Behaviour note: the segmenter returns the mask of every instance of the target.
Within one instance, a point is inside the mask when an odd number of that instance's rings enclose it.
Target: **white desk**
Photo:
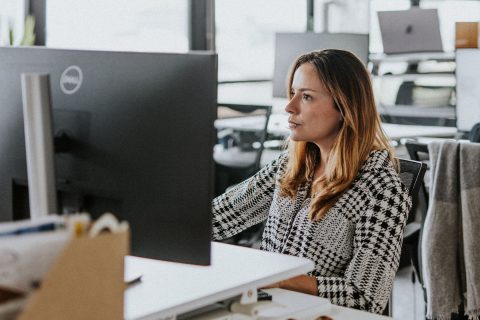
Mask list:
[[[390,139],[397,140],[404,138],[410,138],[422,136],[425,137],[438,137],[447,138],[454,137],[457,133],[457,129],[454,127],[430,126],[406,125],[382,123],[382,127]],[[250,116],[250,117],[219,119],[215,121],[215,127],[218,129],[227,128],[231,128],[235,130],[262,130],[264,125],[264,117],[260,116]],[[268,127],[268,132],[275,135],[286,136],[290,134],[288,127],[288,115],[276,113],[270,116]]]
[[[289,101],[285,98],[272,97],[272,93],[273,87],[272,82],[269,81],[265,82],[239,83],[218,84],[218,105],[227,104],[254,105],[272,106],[272,112],[282,112]]]
[[[157,319],[171,315],[184,313],[238,295],[251,289],[264,286],[311,271],[315,264],[307,259],[273,253],[252,249],[212,242],[211,265],[205,267],[132,257],[126,257],[126,273],[139,273],[143,275],[141,283],[134,285],[125,292],[125,319]]]
[[[385,62],[409,62],[414,63],[423,61],[427,60],[446,61],[455,61],[455,52],[419,52],[417,53],[391,54],[375,53],[369,55],[369,60],[374,63]]]
[[[126,319],[161,319],[191,311],[225,299],[239,295],[250,289],[262,287],[275,282],[306,273],[314,268],[313,262],[307,259],[273,253],[214,242],[212,246],[212,258],[210,266],[197,266],[133,257],[126,257],[125,262],[127,275],[131,273],[143,275],[141,282],[127,289],[125,293],[125,308],[124,313]],[[337,320],[350,319],[365,320],[388,319],[390,318],[334,305],[330,305],[322,314],[330,316]]]

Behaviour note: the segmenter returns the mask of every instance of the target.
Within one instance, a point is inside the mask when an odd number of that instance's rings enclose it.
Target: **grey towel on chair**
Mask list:
[[[477,319],[480,315],[480,143],[462,143],[460,146],[460,185],[461,211],[462,223],[463,257],[459,262],[464,264],[464,281],[463,285],[466,302],[464,308],[466,313],[470,319]]]
[[[480,240],[480,144],[462,143],[451,141],[429,143],[429,150],[431,162],[431,181],[430,204],[424,226],[422,238],[422,255],[424,282],[427,293],[427,317],[435,319],[450,319],[452,313],[457,313],[459,305],[465,300],[464,309],[470,319],[480,316],[480,251],[478,247]]]
[[[458,311],[458,307],[461,303],[461,277],[458,264],[459,230],[460,221],[458,212],[459,158],[459,146],[457,142],[433,142],[429,144],[431,185],[429,206],[422,235],[422,256],[424,283],[427,293],[427,317],[435,319],[450,319],[450,314]]]

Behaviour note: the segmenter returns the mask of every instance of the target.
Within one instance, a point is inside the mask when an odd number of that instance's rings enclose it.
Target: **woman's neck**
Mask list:
[[[327,163],[328,159],[333,143],[323,144],[318,144],[319,143],[316,144],[319,149],[319,159],[316,166],[315,171],[315,175],[319,174],[317,173],[323,174],[325,168]]]
[[[324,174],[328,159],[328,157],[330,150],[323,149],[319,147],[320,150],[319,155],[320,155],[317,163],[315,167],[313,178],[314,181],[321,177]]]
[[[323,176],[326,163],[324,162],[320,162],[316,167],[314,172],[313,179],[314,181]]]

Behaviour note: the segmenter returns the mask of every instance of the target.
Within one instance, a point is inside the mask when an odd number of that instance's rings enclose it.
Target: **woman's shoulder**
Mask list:
[[[408,193],[408,191],[402,182],[400,175],[395,166],[394,160],[390,158],[389,152],[386,150],[375,150],[370,152],[368,157],[364,164],[361,168],[358,176],[359,180],[367,181],[371,191],[375,193],[380,192],[382,193],[388,190],[396,189],[397,192]]]
[[[274,171],[284,171],[287,166],[289,158],[289,154],[288,151],[281,151],[281,153],[269,163],[268,162],[267,167],[271,167],[272,168],[276,170]]]
[[[384,218],[398,217],[403,221],[407,216],[411,206],[411,196],[402,181],[394,163],[387,150],[377,150],[370,152],[369,156],[360,170],[353,187],[358,193],[358,199],[362,199],[362,203],[368,206],[373,205],[373,211],[367,210],[361,210],[359,216],[356,216],[357,220],[361,216],[375,214],[377,219],[383,215]]]

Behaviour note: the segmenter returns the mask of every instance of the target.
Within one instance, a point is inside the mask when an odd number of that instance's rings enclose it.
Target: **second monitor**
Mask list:
[[[275,41],[275,55],[273,85],[273,97],[286,98],[286,83],[289,69],[291,65],[298,56],[302,54],[310,51],[328,49],[339,49],[352,51],[366,66],[368,62],[369,38],[367,34],[328,33],[327,33],[277,33]]]

